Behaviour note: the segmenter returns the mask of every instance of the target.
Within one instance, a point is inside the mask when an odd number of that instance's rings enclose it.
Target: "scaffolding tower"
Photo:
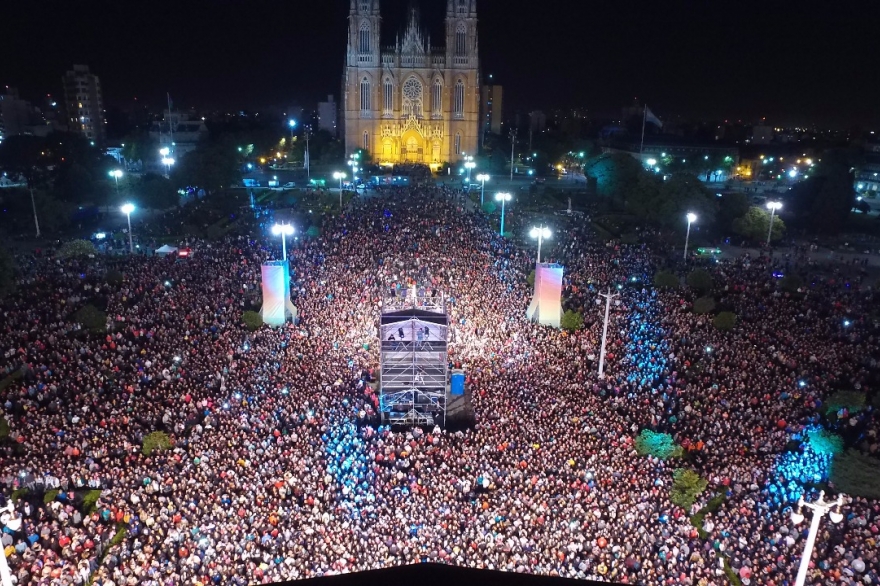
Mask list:
[[[380,411],[384,423],[391,425],[445,425],[446,417],[448,377],[448,358],[447,351],[448,319],[444,298],[435,291],[423,289],[413,289],[402,294],[395,290],[384,300],[379,329],[381,370],[380,395]]]

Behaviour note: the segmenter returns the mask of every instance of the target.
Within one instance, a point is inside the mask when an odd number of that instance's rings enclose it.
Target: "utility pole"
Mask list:
[[[306,141],[305,160],[305,164],[307,172],[307,178],[310,179],[310,155],[309,151],[310,131],[310,126],[307,125],[305,135]]]
[[[38,239],[41,235],[40,229],[38,221],[37,213],[35,205],[34,190],[32,186],[29,186],[30,196],[31,200],[34,219],[36,231],[36,236]]]
[[[510,181],[513,182],[514,166],[515,143],[516,141],[517,131],[515,128],[511,130],[511,149],[510,172]]]
[[[599,378],[604,380],[604,364],[606,349],[608,325],[609,323],[610,308],[612,299],[619,297],[619,294],[612,294],[610,288],[607,294],[599,294],[600,297],[604,297],[606,299],[606,303],[602,338],[600,354],[599,371]]]

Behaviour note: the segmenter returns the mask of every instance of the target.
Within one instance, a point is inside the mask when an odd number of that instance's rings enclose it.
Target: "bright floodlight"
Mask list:
[[[476,167],[476,163],[472,161],[469,161],[465,163],[465,167],[468,169],[472,169]]]
[[[551,237],[552,233],[550,229],[545,227],[538,228],[536,227],[531,229],[530,234],[531,238],[539,238],[546,239]]]
[[[294,233],[294,229],[292,225],[288,224],[276,224],[272,226],[272,233],[277,236],[278,235],[291,235]]]
[[[793,169],[789,171],[789,176],[792,178],[796,177],[798,173],[797,169]]]
[[[334,172],[333,177],[333,178],[338,180],[343,179],[345,179],[347,175],[343,172]]]
[[[109,172],[109,176],[113,177],[117,179],[121,177],[124,173],[122,171],[117,169],[118,170],[113,170]]]
[[[162,161],[163,165],[168,166],[173,166],[175,162],[175,158],[163,157]]]
[[[476,176],[476,180],[481,182],[485,182],[490,180],[490,176],[487,174],[479,174]]]
[[[136,208],[135,208],[134,204],[130,203],[125,203],[127,204],[122,205],[120,209],[122,212],[128,215],[135,211]]]
[[[158,152],[164,157],[168,157],[169,153],[170,155],[170,150],[168,147],[164,147]]]
[[[288,122],[288,124],[290,128],[294,128],[296,125],[296,121],[292,119],[291,118]]]
[[[767,208],[774,211],[777,211],[782,208],[782,203],[777,201],[771,201],[766,204]]]
[[[496,201],[501,201],[508,202],[512,200],[512,195],[509,193],[497,193],[495,197]]]
[[[651,158],[647,160],[647,163],[649,167],[655,167],[657,163],[657,160],[653,158]]]
[[[697,217],[698,216],[694,213],[688,213],[686,217],[689,223],[692,223],[696,221]]]

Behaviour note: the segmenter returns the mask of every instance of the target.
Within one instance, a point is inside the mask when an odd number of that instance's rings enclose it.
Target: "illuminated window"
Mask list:
[[[461,153],[461,135],[462,134],[458,133],[455,135],[454,144],[454,151],[456,155],[460,155]]]
[[[369,151],[370,145],[370,139],[369,134],[366,130],[363,134],[363,148],[365,151]]]
[[[404,115],[408,117],[412,115],[418,117],[422,117],[422,102],[423,90],[421,82],[414,77],[410,77],[404,84],[402,90]]]
[[[453,110],[455,117],[462,117],[464,113],[465,87],[462,80],[458,80],[455,85]]]
[[[433,87],[432,106],[432,110],[434,114],[440,114],[442,111],[442,84],[439,78],[434,80]]]
[[[364,22],[360,25],[359,34],[359,53],[364,54],[371,52],[371,36],[370,27],[368,22]]]
[[[383,110],[385,114],[393,114],[393,95],[394,93],[392,80],[390,78],[386,78],[384,82],[383,101]]]
[[[455,54],[458,56],[465,56],[467,53],[467,32],[465,23],[459,23],[455,35]]]
[[[361,112],[369,112],[371,109],[370,82],[365,76],[361,81],[360,88],[360,94]]]

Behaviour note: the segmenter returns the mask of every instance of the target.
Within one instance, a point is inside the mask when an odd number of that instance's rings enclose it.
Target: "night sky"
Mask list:
[[[751,121],[765,115],[769,123],[872,127],[880,124],[880,41],[875,27],[880,20],[880,1],[847,0],[834,3],[776,0],[725,2],[714,0],[479,0],[482,71],[505,87],[505,111],[578,106],[598,115],[613,114],[638,97],[660,116]],[[57,2],[33,1],[4,3],[0,39],[0,84],[18,86],[24,98],[35,100],[44,93],[61,94],[61,74],[74,63],[86,63],[102,80],[106,104],[128,107],[138,100],[158,107],[168,90],[178,107],[253,109],[297,103],[309,107],[330,93],[338,94],[346,39],[348,0],[185,0]],[[441,44],[446,0],[419,0],[433,44]],[[391,32],[401,29],[409,0],[382,0],[385,30]],[[393,35],[386,35],[382,45],[393,43]]]

